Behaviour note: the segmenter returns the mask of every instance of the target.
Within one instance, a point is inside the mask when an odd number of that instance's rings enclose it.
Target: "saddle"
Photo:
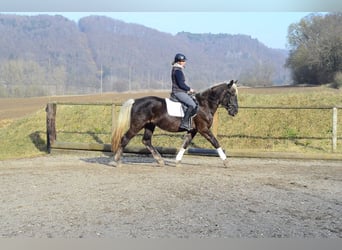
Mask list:
[[[165,98],[167,109],[168,114],[171,116],[180,117],[184,117],[184,114],[187,108],[187,106],[182,103],[171,93],[170,98]],[[194,96],[193,98],[196,104],[196,107],[193,112],[192,116],[194,116],[196,113],[197,115],[198,107],[198,103]]]

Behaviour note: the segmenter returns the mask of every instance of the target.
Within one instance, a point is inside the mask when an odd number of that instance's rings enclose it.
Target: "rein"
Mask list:
[[[222,104],[220,105],[227,109],[229,109],[234,105],[230,104],[226,105]]]

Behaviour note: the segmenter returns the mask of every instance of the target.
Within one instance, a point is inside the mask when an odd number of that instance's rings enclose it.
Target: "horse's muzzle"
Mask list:
[[[238,112],[238,111],[239,110],[232,108],[228,110],[228,114],[231,116],[235,116]]]

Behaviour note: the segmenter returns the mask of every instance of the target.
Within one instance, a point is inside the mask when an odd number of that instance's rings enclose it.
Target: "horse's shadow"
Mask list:
[[[148,155],[127,155],[121,158],[121,163],[123,166],[128,165],[145,166],[149,165],[154,167],[154,166],[158,167],[159,165],[155,159],[152,156]],[[79,159],[87,163],[94,164],[98,164],[112,167],[116,167],[115,166],[113,162],[113,156],[111,155],[104,155],[102,156],[86,158]],[[168,156],[166,158],[164,155],[163,159],[164,159],[165,166],[174,167],[176,167],[176,163],[173,155],[172,158]],[[182,163],[182,165],[186,164],[187,163]]]
[[[105,155],[102,156],[86,158],[80,158],[81,161],[92,164],[99,164],[101,165],[114,166],[110,163],[112,163],[112,157]]]

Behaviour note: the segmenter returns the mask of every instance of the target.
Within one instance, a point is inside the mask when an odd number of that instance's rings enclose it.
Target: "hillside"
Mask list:
[[[101,92],[152,89],[168,89],[170,84],[170,65],[175,53],[180,52],[186,54],[189,59],[186,71],[188,81],[197,89],[202,89],[213,83],[230,79],[239,79],[244,85],[251,86],[280,85],[289,83],[289,72],[283,68],[287,55],[287,51],[268,48],[257,40],[247,35],[212,34],[195,34],[183,32],[173,35],[136,24],[131,24],[103,16],[91,16],[83,18],[77,23],[60,16],[43,15],[33,16],[6,15],[2,14],[0,18],[0,34],[7,34],[0,37],[0,97],[10,97],[73,94],[95,93]]]

